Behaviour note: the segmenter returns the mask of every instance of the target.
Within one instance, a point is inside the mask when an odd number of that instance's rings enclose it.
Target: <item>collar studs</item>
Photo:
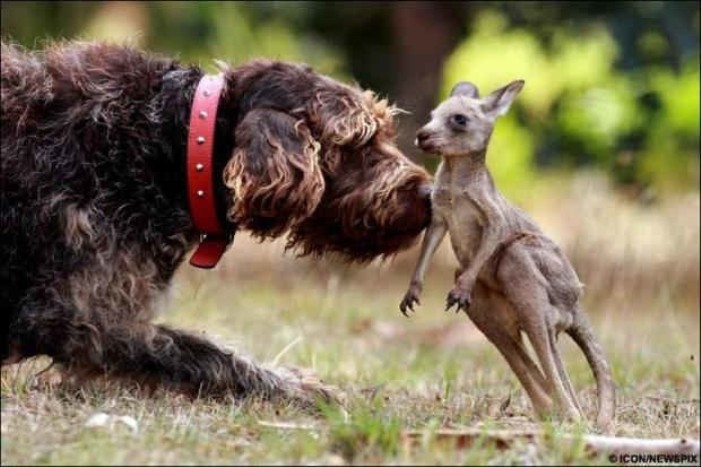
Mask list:
[[[224,87],[224,80],[222,75],[210,76],[202,77],[197,85],[191,106],[187,142],[186,164],[189,207],[193,230],[200,235],[200,242],[190,259],[190,264],[196,267],[208,269],[214,267],[224,253],[233,236],[233,232],[228,232],[218,217],[216,201],[215,177],[211,174],[214,164],[215,124],[220,97]]]

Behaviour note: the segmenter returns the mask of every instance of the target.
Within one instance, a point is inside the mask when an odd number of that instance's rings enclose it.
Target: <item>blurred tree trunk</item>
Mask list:
[[[390,71],[394,76],[394,100],[397,105],[412,113],[400,116],[399,135],[399,147],[415,160],[421,161],[422,154],[413,145],[414,135],[417,129],[427,121],[429,113],[436,104],[439,96],[443,65],[448,56],[464,36],[468,21],[470,5],[465,3],[443,2],[392,2],[390,13],[396,68]]]

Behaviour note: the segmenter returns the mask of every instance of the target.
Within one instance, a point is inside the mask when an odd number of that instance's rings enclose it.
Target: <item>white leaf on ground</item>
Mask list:
[[[120,416],[110,415],[103,412],[98,412],[90,417],[85,424],[86,427],[98,427],[107,426],[112,429],[116,423],[122,423],[131,429],[133,433],[138,433],[138,423],[134,417],[130,416]]]
[[[89,418],[85,424],[86,427],[93,427],[106,426],[109,421],[110,417],[108,414],[100,412],[95,414]]]
[[[126,415],[128,416],[121,416],[117,417],[117,421],[118,421],[126,425],[131,429],[133,433],[137,433],[138,431],[138,423],[134,417],[130,416]]]

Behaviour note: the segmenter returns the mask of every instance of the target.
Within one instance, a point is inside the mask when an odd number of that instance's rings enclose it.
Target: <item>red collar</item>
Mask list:
[[[230,235],[226,232],[219,219],[215,203],[214,164],[213,152],[216,116],[220,97],[224,84],[223,75],[204,75],[198,84],[193,101],[190,116],[186,161],[187,173],[187,186],[190,212],[194,228],[200,232],[200,242],[190,260],[190,264],[197,267],[209,269],[217,264],[230,242]]]

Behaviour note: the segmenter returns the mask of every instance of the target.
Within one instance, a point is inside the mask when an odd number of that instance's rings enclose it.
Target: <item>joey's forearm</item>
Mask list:
[[[427,230],[424,236],[420,256],[418,261],[410,284],[406,294],[400,305],[400,311],[406,316],[413,311],[414,304],[420,304],[419,299],[425,274],[431,258],[446,233],[447,229],[445,225],[434,221]]]
[[[425,274],[431,259],[444,237],[447,231],[447,228],[445,224],[441,222],[434,222],[427,229],[422,243],[421,252],[412,279],[413,284],[422,285],[425,275]]]
[[[487,262],[494,253],[499,244],[501,236],[501,229],[495,226],[492,226],[485,229],[478,248],[474,256],[458,279],[458,281],[466,285],[472,285]]]
[[[484,196],[474,200],[482,215],[482,235],[477,248],[472,259],[463,272],[458,280],[461,284],[470,288],[474,283],[486,263],[494,253],[502,238],[507,222],[505,218],[505,214],[491,196]]]

